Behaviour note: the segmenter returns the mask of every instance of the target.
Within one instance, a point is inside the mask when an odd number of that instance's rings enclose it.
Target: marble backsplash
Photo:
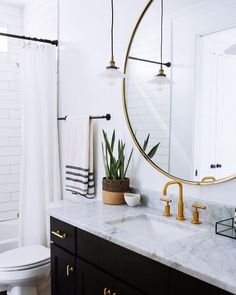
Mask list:
[[[206,206],[206,210],[199,210],[200,214],[200,219],[202,222],[206,222],[214,225],[218,221],[233,217],[235,209],[234,207],[228,205],[224,205],[196,198],[189,197],[184,195],[185,215],[186,219],[191,220],[192,216],[193,209],[192,207],[193,203],[198,202]],[[137,189],[133,187],[131,191],[140,193],[142,196],[142,204],[151,208],[155,208],[164,211],[165,202],[161,202],[160,199],[162,196],[162,192],[154,191],[146,189]],[[178,196],[173,194],[168,194],[168,197],[172,199],[171,208],[171,212],[174,217],[177,213],[178,201]]]

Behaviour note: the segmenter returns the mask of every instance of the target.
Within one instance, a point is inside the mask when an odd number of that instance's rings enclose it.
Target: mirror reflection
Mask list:
[[[163,28],[161,32],[161,0],[152,1],[136,30],[127,56],[125,89],[125,103],[130,126],[139,145],[156,166],[175,177],[189,181],[200,182],[204,177],[211,176],[211,178],[205,178],[205,182],[230,177],[236,173],[236,98],[236,0],[221,1],[185,0],[176,1],[172,0],[165,0],[163,8]],[[161,62],[165,75],[172,82],[165,85],[149,83],[159,72]]]

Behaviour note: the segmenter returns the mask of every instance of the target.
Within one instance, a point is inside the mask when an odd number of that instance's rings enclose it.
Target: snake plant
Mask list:
[[[125,148],[125,144],[122,140],[118,140],[117,152],[117,156],[115,156],[115,154],[114,150],[116,137],[115,130],[114,130],[110,141],[109,141],[107,133],[103,130],[103,135],[104,143],[102,143],[102,150],[104,166],[106,177],[107,179],[112,180],[120,180],[125,179],[130,162],[133,152],[133,148],[131,151],[128,158],[127,162],[126,164]]]
[[[149,158],[153,158],[157,151],[160,144],[160,142],[158,143],[154,146],[152,147],[148,153],[146,153]],[[150,136],[150,132],[144,142],[143,146],[143,150],[145,153],[149,142]]]

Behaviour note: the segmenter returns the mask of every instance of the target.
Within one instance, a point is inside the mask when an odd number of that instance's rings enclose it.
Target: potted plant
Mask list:
[[[116,205],[125,203],[124,197],[124,193],[129,191],[129,180],[126,176],[127,172],[133,152],[133,148],[130,153],[127,161],[126,162],[125,149],[125,144],[122,140],[118,140],[117,151],[117,157],[115,156],[115,152],[114,150],[116,137],[114,129],[111,140],[108,139],[107,133],[103,130],[104,143],[102,143],[102,150],[104,166],[105,174],[106,175],[103,179],[102,186],[103,194],[102,192],[103,198],[103,202],[107,204],[111,204]]]

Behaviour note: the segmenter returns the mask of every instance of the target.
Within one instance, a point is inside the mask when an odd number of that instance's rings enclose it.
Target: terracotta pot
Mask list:
[[[109,180],[105,178],[103,178],[102,187],[103,191],[102,192],[103,197],[103,201],[105,204],[118,205],[125,204],[124,195],[124,193],[129,191],[129,180],[130,179],[126,178],[122,180]]]

